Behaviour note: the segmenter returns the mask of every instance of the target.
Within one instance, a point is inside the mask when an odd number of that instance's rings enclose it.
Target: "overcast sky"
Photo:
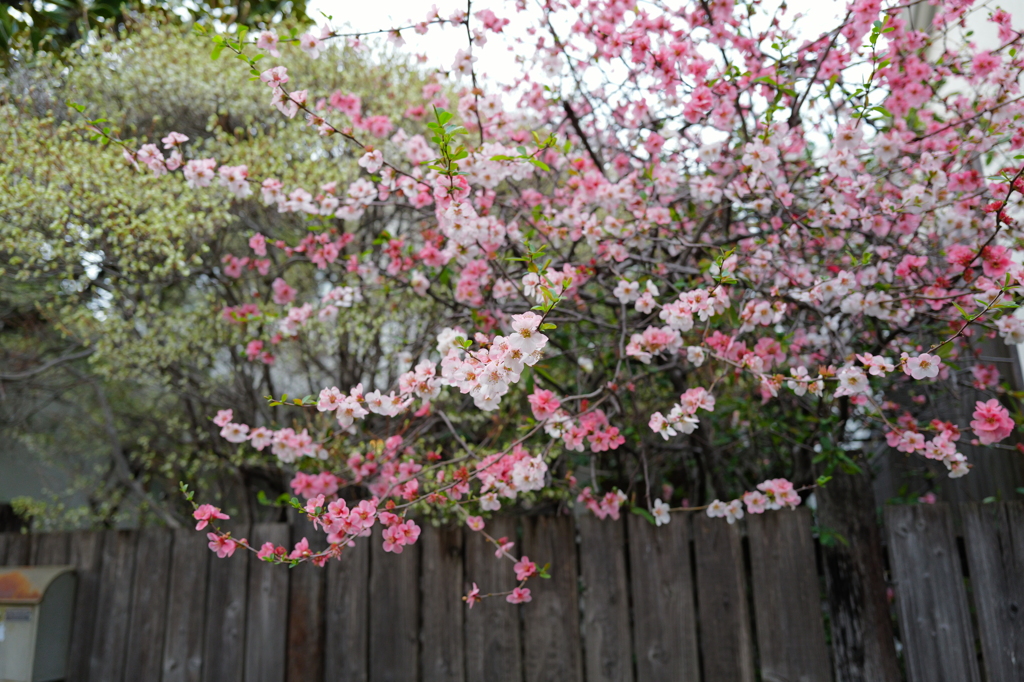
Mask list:
[[[370,31],[408,25],[423,20],[434,0],[384,0],[355,2],[351,0],[310,0],[309,15],[322,22],[320,12],[333,16],[333,24],[339,27],[347,24],[355,31]],[[463,29],[432,27],[426,36],[421,36],[412,31],[403,32],[409,52],[427,55],[427,67],[451,68],[457,50],[466,48],[467,39]],[[488,43],[482,48],[476,48],[474,53],[479,59],[476,65],[478,76],[486,74],[504,82],[509,82],[516,73],[513,40],[497,38],[491,33],[487,33]],[[809,37],[814,37],[836,25],[838,16],[845,10],[846,0],[789,0],[789,17],[801,12],[807,16],[799,22]],[[508,18],[513,22],[505,29],[510,38],[525,37],[526,18],[536,13],[517,14],[513,2],[504,0],[473,0],[473,11],[490,7],[499,17]],[[447,0],[435,0],[442,17],[447,17],[457,8],[465,9],[466,3]],[[770,0],[766,6],[777,4]]]

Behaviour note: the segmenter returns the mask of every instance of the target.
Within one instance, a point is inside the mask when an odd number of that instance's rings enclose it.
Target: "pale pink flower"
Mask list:
[[[213,519],[229,519],[230,517],[226,514],[222,513],[220,509],[209,504],[202,504],[193,512],[193,518],[197,520],[196,531],[201,530],[207,526]]]
[[[1015,424],[1008,411],[997,399],[992,399],[986,402],[977,401],[975,410],[973,414],[974,420],[969,423],[982,445],[987,445],[1001,441],[1008,437],[1013,431]]]
[[[506,602],[513,604],[517,604],[530,602],[532,599],[530,589],[523,587],[515,587],[511,594],[506,597]]]

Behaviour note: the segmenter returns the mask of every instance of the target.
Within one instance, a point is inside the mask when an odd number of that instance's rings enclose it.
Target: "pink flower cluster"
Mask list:
[[[626,503],[627,499],[626,495],[620,490],[609,491],[599,498],[595,496],[590,486],[586,486],[580,493],[577,498],[577,502],[583,504],[600,519],[604,519],[609,517],[614,520],[618,520],[621,506]]]

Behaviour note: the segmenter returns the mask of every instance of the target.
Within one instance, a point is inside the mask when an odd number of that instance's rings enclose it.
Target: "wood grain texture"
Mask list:
[[[888,506],[885,510],[890,560],[895,586],[896,600],[907,671],[908,682],[978,682],[979,674],[967,599],[948,504]]]
[[[31,536],[27,534],[17,533],[7,533],[7,543],[6,554],[4,564],[8,566],[22,566],[29,565],[30,555],[30,550]]]
[[[125,672],[125,680],[159,680],[162,668],[167,615],[172,534],[169,530],[162,528],[147,528],[139,531],[136,552],[136,568],[132,600]]]
[[[287,682],[307,682],[313,680],[318,682],[323,679],[324,661],[324,614],[325,568],[306,563],[290,570],[287,655]],[[307,517],[298,517],[292,523],[292,542],[296,543],[305,537],[312,551],[317,552],[327,548],[326,535],[314,527]]]
[[[420,604],[419,579],[420,572],[419,543],[405,547],[400,555],[383,551],[380,524],[370,539],[371,547],[369,591],[371,608],[369,614],[369,681],[374,682],[403,682],[416,679],[419,668],[418,660]]]
[[[289,569],[260,560],[253,553],[249,553],[249,572],[244,675],[245,682],[284,682],[286,675],[286,641],[287,629],[284,624],[287,618]],[[269,541],[278,546],[288,546],[290,537],[289,525],[276,524],[254,524],[250,540],[255,547]]]
[[[657,528],[641,517],[632,514],[627,518],[629,542],[630,571],[634,618],[634,646],[637,653],[637,682],[673,681],[684,682],[699,682],[700,675],[695,611],[691,570],[689,517],[677,514],[667,526]]]
[[[200,682],[203,664],[204,622],[205,605],[210,551],[206,534],[189,528],[173,530],[173,542],[170,569],[168,609],[162,673],[162,682]]]
[[[697,512],[693,518],[693,533],[695,549],[699,630],[705,682],[754,682],[753,642],[744,575],[742,547],[739,527]]]
[[[973,597],[976,608],[985,667],[988,682],[1019,682],[1024,679],[1024,503],[976,504],[961,505],[960,510],[964,525],[964,535]]]
[[[125,669],[129,620],[126,616],[130,612],[136,553],[137,531],[107,531],[103,542],[102,565],[96,611],[95,632],[89,659],[89,680],[118,682],[122,680]]]
[[[466,679],[472,682],[520,682],[523,678],[519,607],[507,603],[503,596],[483,600],[465,613]],[[466,564],[464,582],[465,592],[469,591],[472,583],[476,583],[484,594],[511,590],[516,584],[512,561],[495,558],[495,547],[479,533],[466,534],[465,545]],[[506,537],[517,544],[512,554],[519,555],[515,517],[496,517],[487,521],[486,531],[496,538]]]
[[[757,639],[762,679],[767,681],[782,680],[797,682],[831,682],[831,668],[825,638],[821,595],[812,536],[810,510],[806,508],[746,516],[751,558],[751,565]]]
[[[463,584],[463,529],[456,526],[435,527],[425,523],[418,543],[421,547],[422,628],[420,633],[421,669],[421,682],[463,682],[465,678],[465,656],[463,615],[466,608],[461,599]]]
[[[89,681],[90,659],[95,635],[102,559],[105,534],[91,531],[73,533],[69,545],[69,563],[76,567],[77,583],[68,666],[68,682],[85,682]]]
[[[624,521],[601,520],[589,513],[576,518],[580,539],[579,555],[582,590],[581,600],[586,674],[587,682],[629,682],[633,680],[633,659]]]
[[[578,587],[578,573],[574,522],[571,516],[539,516],[523,518],[523,552],[540,567],[550,563],[550,579],[530,579],[529,586],[532,591],[533,601],[523,606],[523,630],[525,661],[525,679],[529,682],[583,682],[583,666]]]
[[[63,565],[68,563],[70,537],[69,533],[57,532],[36,534],[29,536],[31,540],[30,557],[29,563],[34,566]]]
[[[232,557],[221,559],[209,551],[209,570],[205,617],[202,682],[241,682],[243,678],[248,585],[249,551],[237,550]],[[238,525],[229,528],[234,537],[239,539],[248,538],[249,525]]]
[[[368,678],[368,645],[369,615],[368,606],[369,584],[369,566],[372,538],[360,538],[353,547],[345,548],[340,559],[331,560],[327,566],[326,578],[325,629],[326,644],[325,663],[325,682],[366,682]]]
[[[836,682],[900,682],[902,677],[895,647],[893,625],[886,593],[886,575],[880,525],[876,509],[871,473],[866,471],[857,474],[839,473],[815,493],[818,503],[816,514],[818,524],[842,536],[845,542],[838,541],[822,544],[820,548],[828,601],[833,671]],[[825,474],[824,469],[815,473]]]

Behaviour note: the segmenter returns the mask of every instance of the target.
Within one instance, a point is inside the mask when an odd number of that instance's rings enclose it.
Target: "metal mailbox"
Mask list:
[[[42,566],[38,567],[0,567],[0,682],[51,682],[65,679],[75,594],[76,578],[73,566]]]

